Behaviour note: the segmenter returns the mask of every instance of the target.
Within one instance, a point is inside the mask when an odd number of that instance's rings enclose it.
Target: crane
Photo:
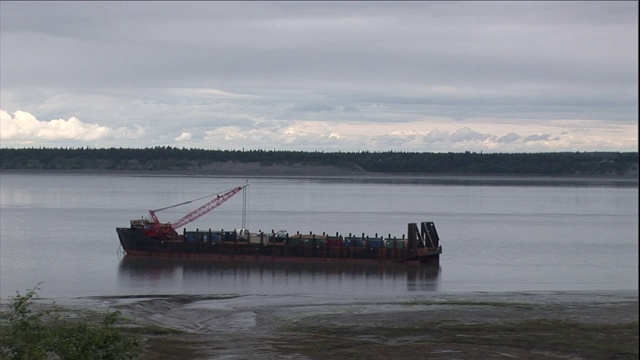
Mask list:
[[[246,184],[231,189],[224,192],[205,196],[200,198],[162,208],[155,210],[149,210],[149,213],[153,221],[149,223],[151,226],[145,228],[145,234],[151,236],[176,236],[177,234],[176,229],[194,221],[204,215],[221,205],[236,194],[248,186],[250,184],[246,183]],[[161,223],[156,214],[157,212],[191,203],[211,196],[215,196],[214,198],[203,205],[190,212],[180,219],[171,223]]]

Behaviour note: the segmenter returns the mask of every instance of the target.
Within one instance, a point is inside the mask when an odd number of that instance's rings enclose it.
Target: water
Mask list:
[[[597,182],[485,179],[480,180],[384,178],[249,178],[247,227],[251,230],[354,234],[402,236],[409,222],[435,221],[444,251],[439,264],[419,267],[342,264],[268,264],[146,259],[122,256],[114,227],[127,226],[130,219],[148,216],[148,211],[229,189],[243,184],[248,179],[215,177],[12,174],[1,174],[0,182],[0,297],[5,298],[40,284],[39,295],[49,297],[150,294],[307,294],[392,296],[436,292],[583,291],[638,290],[638,184]],[[238,195],[187,227],[192,228],[234,229],[242,227],[242,194]],[[191,204],[157,213],[162,221],[175,221],[200,204]]]

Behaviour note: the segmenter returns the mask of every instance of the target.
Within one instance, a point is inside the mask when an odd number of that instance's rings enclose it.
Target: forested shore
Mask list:
[[[638,176],[638,152],[559,152],[537,153],[486,153],[464,152],[459,153],[399,152],[395,151],[383,152],[320,152],[261,150],[216,150],[179,148],[167,146],[158,146],[150,148],[0,148],[0,170],[79,171],[140,172],[164,172],[202,174],[261,171],[268,169],[276,171],[296,170],[310,172],[313,168],[318,175],[324,171],[354,174],[438,174],[481,175],[531,175],[564,176],[584,175],[595,176]]]

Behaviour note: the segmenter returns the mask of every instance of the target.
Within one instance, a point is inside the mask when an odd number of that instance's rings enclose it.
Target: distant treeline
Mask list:
[[[246,150],[214,150],[179,148],[167,146],[140,149],[130,148],[0,148],[0,169],[63,170],[113,170],[176,171],[195,172],[201,169],[208,169],[226,162],[245,163],[258,163],[265,166],[275,165],[286,166],[291,165],[332,166],[352,171],[383,173],[464,174],[578,175],[637,175],[638,163],[638,152],[563,152],[541,153],[482,153],[468,152],[458,153],[394,152],[325,152]]]

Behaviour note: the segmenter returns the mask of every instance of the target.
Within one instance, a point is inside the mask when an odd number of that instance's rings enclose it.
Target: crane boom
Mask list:
[[[193,202],[205,198],[205,197],[175,205],[156,210],[149,210],[153,223],[152,221],[153,226],[145,231],[146,234],[152,236],[160,236],[177,235],[175,229],[183,226],[197,219],[221,205],[233,196],[250,184],[247,183],[242,186],[237,187],[220,194],[217,194],[216,197],[203,205],[192,211],[179,220],[172,223],[161,223],[156,214],[156,212]],[[212,195],[206,196],[209,197]]]
[[[227,201],[227,200],[247,186],[248,185],[242,185],[244,186],[237,187],[221,195],[218,195],[213,199],[196,209],[189,213],[179,220],[171,224],[171,228],[175,229],[179,228],[199,218],[222,204]]]

